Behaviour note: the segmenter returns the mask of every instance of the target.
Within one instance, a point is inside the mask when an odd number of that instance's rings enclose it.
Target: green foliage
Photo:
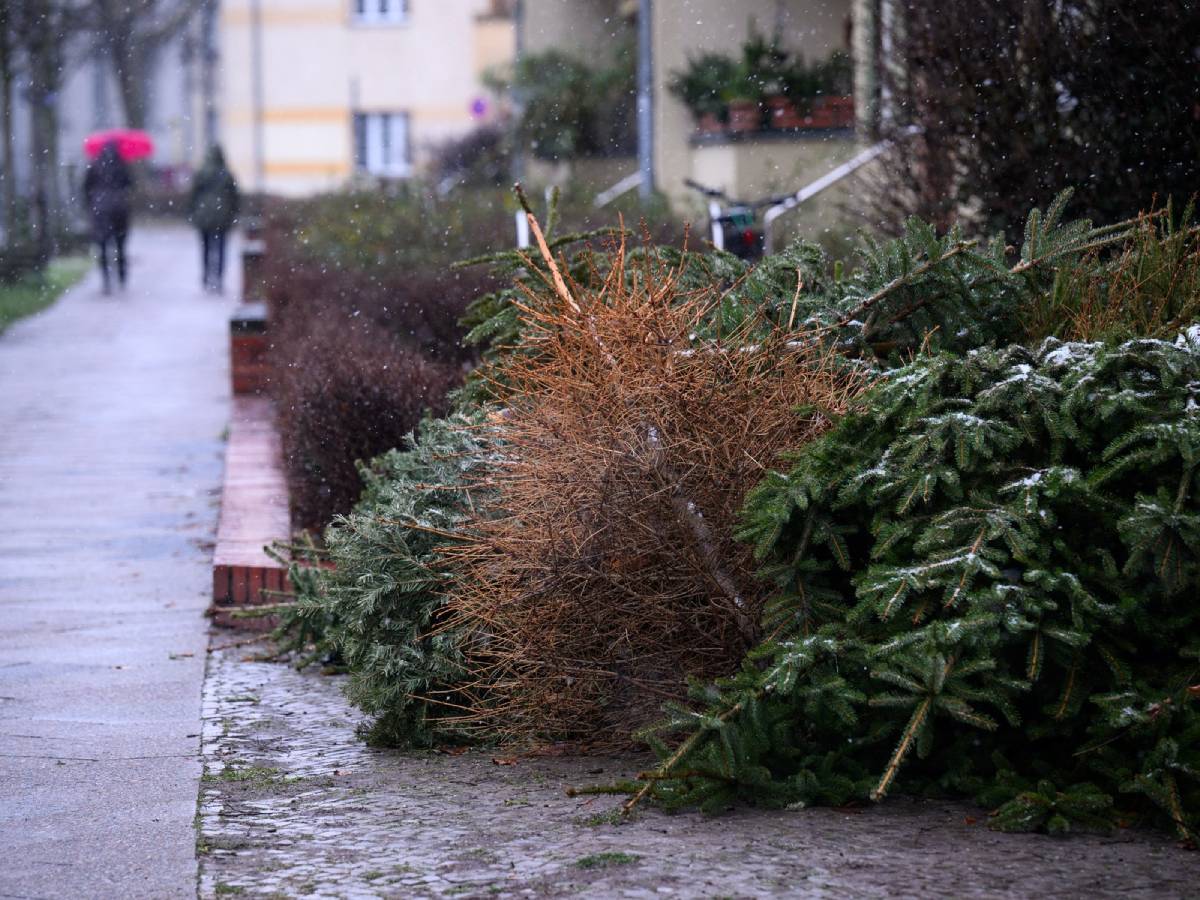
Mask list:
[[[322,660],[337,660],[337,650],[332,641],[332,636],[339,620],[333,606],[319,602],[323,586],[322,571],[328,557],[308,532],[303,532],[298,543],[290,545],[276,545],[266,548],[271,557],[287,567],[292,591],[299,602],[286,602],[276,605],[273,610],[278,623],[271,636],[275,643],[275,657],[293,655],[295,668],[303,669]]]
[[[666,723],[645,736],[665,762],[648,784],[659,803],[717,811],[741,800],[766,805],[842,804],[899,790],[973,796],[995,808],[996,827],[1050,831],[1106,826],[1118,807],[1153,813],[1190,841],[1200,826],[1200,607],[1200,419],[1200,328],[1162,338],[1170,324],[1187,325],[1194,307],[1194,233],[1185,225],[1063,223],[1067,194],[1029,216],[1019,255],[995,241],[984,246],[913,220],[897,240],[863,243],[861,268],[848,274],[812,245],[797,243],[753,268],[725,253],[690,254],[665,246],[625,247],[624,279],[676,277],[679,294],[719,285],[721,300],[695,322],[696,339],[736,333],[751,342],[779,329],[800,328],[880,379],[870,395],[829,433],[765,476],[746,504],[740,537],[752,545],[775,592],[760,625],[765,638],[735,674],[715,684],[694,684],[689,705],[671,707]],[[330,567],[297,579],[312,643],[341,654],[352,674],[351,696],[376,719],[375,739],[411,744],[462,733],[453,708],[464,636],[443,626],[439,553],[462,536],[465,506],[486,511],[489,497],[475,486],[494,439],[481,431],[480,404],[504,398],[505,385],[479,379],[458,397],[458,417],[426,424],[412,447],[374,463],[360,507],[327,531]],[[512,285],[478,300],[468,312],[469,337],[487,360],[528,349],[517,305],[543,304],[554,290],[548,268],[534,251],[492,256]],[[1083,282],[1164,312],[1130,315],[1089,342],[1048,338],[1031,347],[1010,343],[1040,328],[1068,336],[1080,304],[1064,299]],[[588,234],[558,236],[553,207],[545,228],[568,279],[593,288],[612,275],[615,246],[574,245]]]
[[[725,92],[738,76],[739,67],[737,61],[724,54],[708,51],[690,59],[684,69],[674,73],[669,89],[698,117],[708,114],[723,119],[727,116],[727,103]]]
[[[804,286],[794,301],[794,321],[829,337],[843,353],[881,359],[900,360],[921,349],[937,348],[961,352],[993,342],[1004,343],[1024,333],[1023,311],[1052,288],[1060,268],[1081,265],[1090,255],[1129,240],[1131,221],[1094,229],[1088,221],[1061,221],[1072,192],[1064,190],[1044,212],[1035,208],[1028,216],[1025,241],[1014,263],[999,238],[982,247],[955,228],[940,236],[929,223],[909,218],[900,237],[881,243],[864,234],[858,253],[863,265],[848,276],[830,278],[819,275],[827,267],[823,254],[794,247],[789,249]],[[783,298],[776,293],[776,321]],[[1092,255],[1092,266],[1100,265],[1099,258]],[[782,260],[771,263],[779,270]]]
[[[1042,778],[1034,788],[1022,791],[997,809],[991,825],[998,830],[1014,832],[1044,831],[1053,835],[1067,834],[1075,824],[1102,830],[1111,827],[1112,798],[1091,783],[1073,785],[1064,791],[1059,791],[1051,781]]]
[[[728,102],[747,101],[761,102],[770,93],[782,93],[786,88],[786,77],[789,70],[787,52],[775,41],[768,39],[754,31],[743,44],[733,77],[725,86],[721,96]]]
[[[511,218],[515,206],[506,192],[500,189],[473,188],[442,197],[414,186],[387,192],[378,190],[343,192],[274,204],[271,213],[274,227],[286,235],[289,248],[308,261],[333,269],[381,275],[396,269],[432,270],[450,265],[453,261],[504,245],[512,233]]]
[[[517,136],[540,158],[554,160],[593,156],[612,156],[632,153],[636,145],[634,102],[636,87],[635,52],[621,43],[608,64],[592,65],[572,55],[556,50],[521,55],[509,80],[492,75],[491,86],[498,91],[512,91],[520,98],[521,110]]]
[[[1062,832],[1073,824],[1092,827],[1109,819],[1113,795],[1144,796],[1186,840],[1200,827],[1199,591],[1200,587],[1200,326],[1171,342],[1144,339],[1113,345],[1045,341],[1039,348],[979,349],[962,356],[924,355],[888,374],[855,415],[797,455],[789,472],[772,472],[746,502],[744,538],[752,543],[778,593],[764,623],[772,637],[750,655],[743,671],[715,688],[697,687],[698,710],[678,710],[654,741],[670,762],[655,788],[662,802],[718,809],[740,798],[762,803],[836,803],[867,796],[879,799],[897,782],[909,790],[969,792],[1000,808],[997,826]],[[670,757],[662,734],[692,733],[682,752]]]
[[[1109,264],[1095,254],[1128,239],[1130,222],[1097,230],[1085,221],[1061,222],[1071,192],[1062,192],[1045,212],[1032,210],[1022,251],[1013,261],[1000,240],[981,247],[954,229],[941,236],[928,224],[912,218],[901,236],[883,243],[863,234],[858,252],[863,264],[849,275],[832,265],[819,246],[799,240],[753,266],[725,252],[691,253],[655,244],[627,250],[633,262],[625,268],[627,279],[646,277],[646,270],[677,272],[681,294],[715,284],[725,289],[722,301],[696,328],[699,336],[744,333],[751,339],[777,328],[809,329],[844,353],[877,361],[901,360],[924,347],[964,351],[1024,333],[1027,309],[1050,293],[1063,267],[1098,272]],[[485,346],[484,356],[519,346],[521,318],[512,300],[528,303],[553,292],[548,269],[536,253],[507,252],[483,258],[497,264],[508,286],[477,300],[466,313],[467,343]],[[612,268],[612,245],[599,249],[587,245],[567,259],[564,271],[581,284],[601,284]],[[555,251],[581,240],[598,238],[601,231],[550,239]]]
[[[689,58],[686,67],[671,74],[670,90],[698,117],[708,114],[727,120],[729,102],[750,101],[760,103],[770,96],[785,96],[806,109],[816,97],[823,95],[848,95],[852,92],[853,68],[849,56],[843,52],[835,52],[826,60],[807,64],[800,54],[791,54],[776,42],[754,32],[743,44],[737,56],[711,51]]]
[[[785,74],[786,95],[795,100],[805,103],[820,95],[845,96],[851,95],[853,91],[853,64],[849,55],[843,51],[836,51],[825,60],[806,65],[798,55]]]
[[[1139,219],[1126,248],[1108,260],[1086,257],[1074,265],[1059,267],[1052,288],[1032,297],[1021,313],[1028,339],[1035,340],[1050,336],[1066,340],[1125,340],[1137,337],[1166,337],[1200,318],[1200,226],[1195,225],[1193,203],[1179,215],[1170,201],[1165,208]]]
[[[427,745],[435,728],[445,737],[453,737],[454,685],[460,674],[460,633],[440,627],[442,575],[437,554],[463,520],[470,502],[469,487],[484,459],[485,447],[460,427],[479,425],[469,417],[453,416],[446,420],[426,420],[407,450],[392,450],[362,470],[366,490],[351,515],[337,518],[325,532],[326,555],[313,566],[313,554],[301,554],[288,572],[298,595],[283,632],[312,640],[318,654],[337,653],[350,673],[347,696],[375,719],[367,736],[375,743],[408,746]],[[297,631],[294,623],[311,628],[307,634]]]
[[[775,328],[811,329],[846,354],[883,360],[902,358],[925,347],[962,351],[1022,334],[1024,311],[1051,290],[1062,267],[1103,266],[1095,254],[1107,247],[1128,240],[1130,223],[1094,229],[1087,221],[1061,221],[1072,192],[1064,190],[1044,213],[1035,208],[1029,215],[1024,246],[1014,262],[999,239],[981,247],[954,229],[941,236],[927,223],[911,218],[902,236],[882,243],[863,234],[858,252],[863,264],[849,275],[838,270],[818,246],[800,240],[753,266],[723,252],[691,253],[653,244],[628,251],[633,262],[625,268],[627,279],[646,277],[646,263],[660,272],[677,271],[682,294],[714,283],[726,288],[722,302],[697,328],[699,335],[741,332],[753,337]],[[512,300],[527,304],[554,292],[547,267],[535,252],[507,251],[468,261],[495,263],[507,286],[474,302],[466,314],[467,343],[485,347],[485,353],[506,352],[520,343],[520,315]],[[564,269],[575,280],[590,287],[601,284],[611,270],[612,245],[599,249],[584,247],[567,260]],[[547,234],[552,251],[604,234],[595,232],[554,237],[555,211],[550,211]]]

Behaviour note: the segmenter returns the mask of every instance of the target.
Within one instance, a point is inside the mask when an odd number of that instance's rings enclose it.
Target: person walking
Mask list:
[[[99,248],[99,262],[105,295],[111,292],[109,257],[110,247],[113,251],[119,285],[124,289],[127,274],[125,246],[129,225],[129,196],[133,181],[128,165],[122,160],[115,141],[104,145],[99,155],[87,168],[84,180],[84,195],[92,223],[93,237]]]
[[[188,217],[199,233],[201,242],[203,285],[206,290],[222,292],[226,238],[227,233],[235,223],[239,204],[239,194],[236,181],[226,165],[223,153],[219,146],[213,145],[208,151],[205,162],[194,178],[188,209]]]

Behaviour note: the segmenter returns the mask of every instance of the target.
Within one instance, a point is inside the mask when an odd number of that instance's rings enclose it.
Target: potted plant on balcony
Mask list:
[[[702,133],[723,132],[727,113],[725,95],[729,85],[738,77],[738,66],[735,60],[722,54],[709,52],[689,59],[686,68],[674,74],[670,87],[671,92],[689,108],[696,120],[698,130]]]
[[[763,121],[765,93],[763,83],[756,73],[747,67],[744,62],[737,66],[736,74],[726,83],[723,94],[728,110],[729,131],[737,133],[753,132],[761,129]]]
[[[736,77],[729,82],[728,89],[730,130],[743,132],[759,130],[763,124],[765,103],[769,98],[782,96],[785,91],[784,76],[787,70],[788,54],[773,41],[769,41],[753,31],[741,49],[741,57]]]
[[[802,56],[797,54],[784,68],[779,77],[781,88],[777,96],[770,96],[766,99],[769,110],[769,124],[772,129],[790,130],[802,127],[806,124],[806,117],[810,110],[813,97],[816,92],[816,79],[813,68],[806,64]]]
[[[853,70],[850,58],[845,52],[834,52],[825,62],[814,65],[811,71],[813,97],[808,124],[814,127],[841,128],[854,127],[854,106],[852,93],[853,81]]]
[[[737,133],[751,132],[760,130],[762,124],[763,110],[761,99],[755,96],[753,92],[745,89],[745,85],[733,85],[727,93],[729,131]]]

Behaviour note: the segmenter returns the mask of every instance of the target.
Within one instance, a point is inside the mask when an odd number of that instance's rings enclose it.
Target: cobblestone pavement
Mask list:
[[[864,810],[738,811],[716,818],[645,810],[625,824],[614,815],[619,799],[608,795],[569,798],[564,788],[625,778],[638,769],[639,760],[602,758],[498,757],[487,752],[406,754],[369,749],[352,734],[357,715],[341,696],[339,679],[295,671],[285,665],[251,661],[245,648],[213,651],[205,687],[203,747],[205,766],[197,824],[202,896],[355,897],[673,897],[1082,896],[1193,896],[1200,877],[1200,854],[1180,850],[1166,837],[1130,832],[1058,839],[990,832],[978,810],[951,804],[897,800]]]

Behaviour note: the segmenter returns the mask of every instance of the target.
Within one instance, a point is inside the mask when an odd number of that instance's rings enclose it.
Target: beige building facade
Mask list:
[[[495,115],[494,101],[481,82],[486,69],[510,61],[515,51],[515,25],[506,3],[489,0],[222,0],[220,23],[221,69],[220,136],[232,169],[247,188],[294,196],[336,189],[356,180],[404,179],[419,172],[438,144],[462,136]]]

